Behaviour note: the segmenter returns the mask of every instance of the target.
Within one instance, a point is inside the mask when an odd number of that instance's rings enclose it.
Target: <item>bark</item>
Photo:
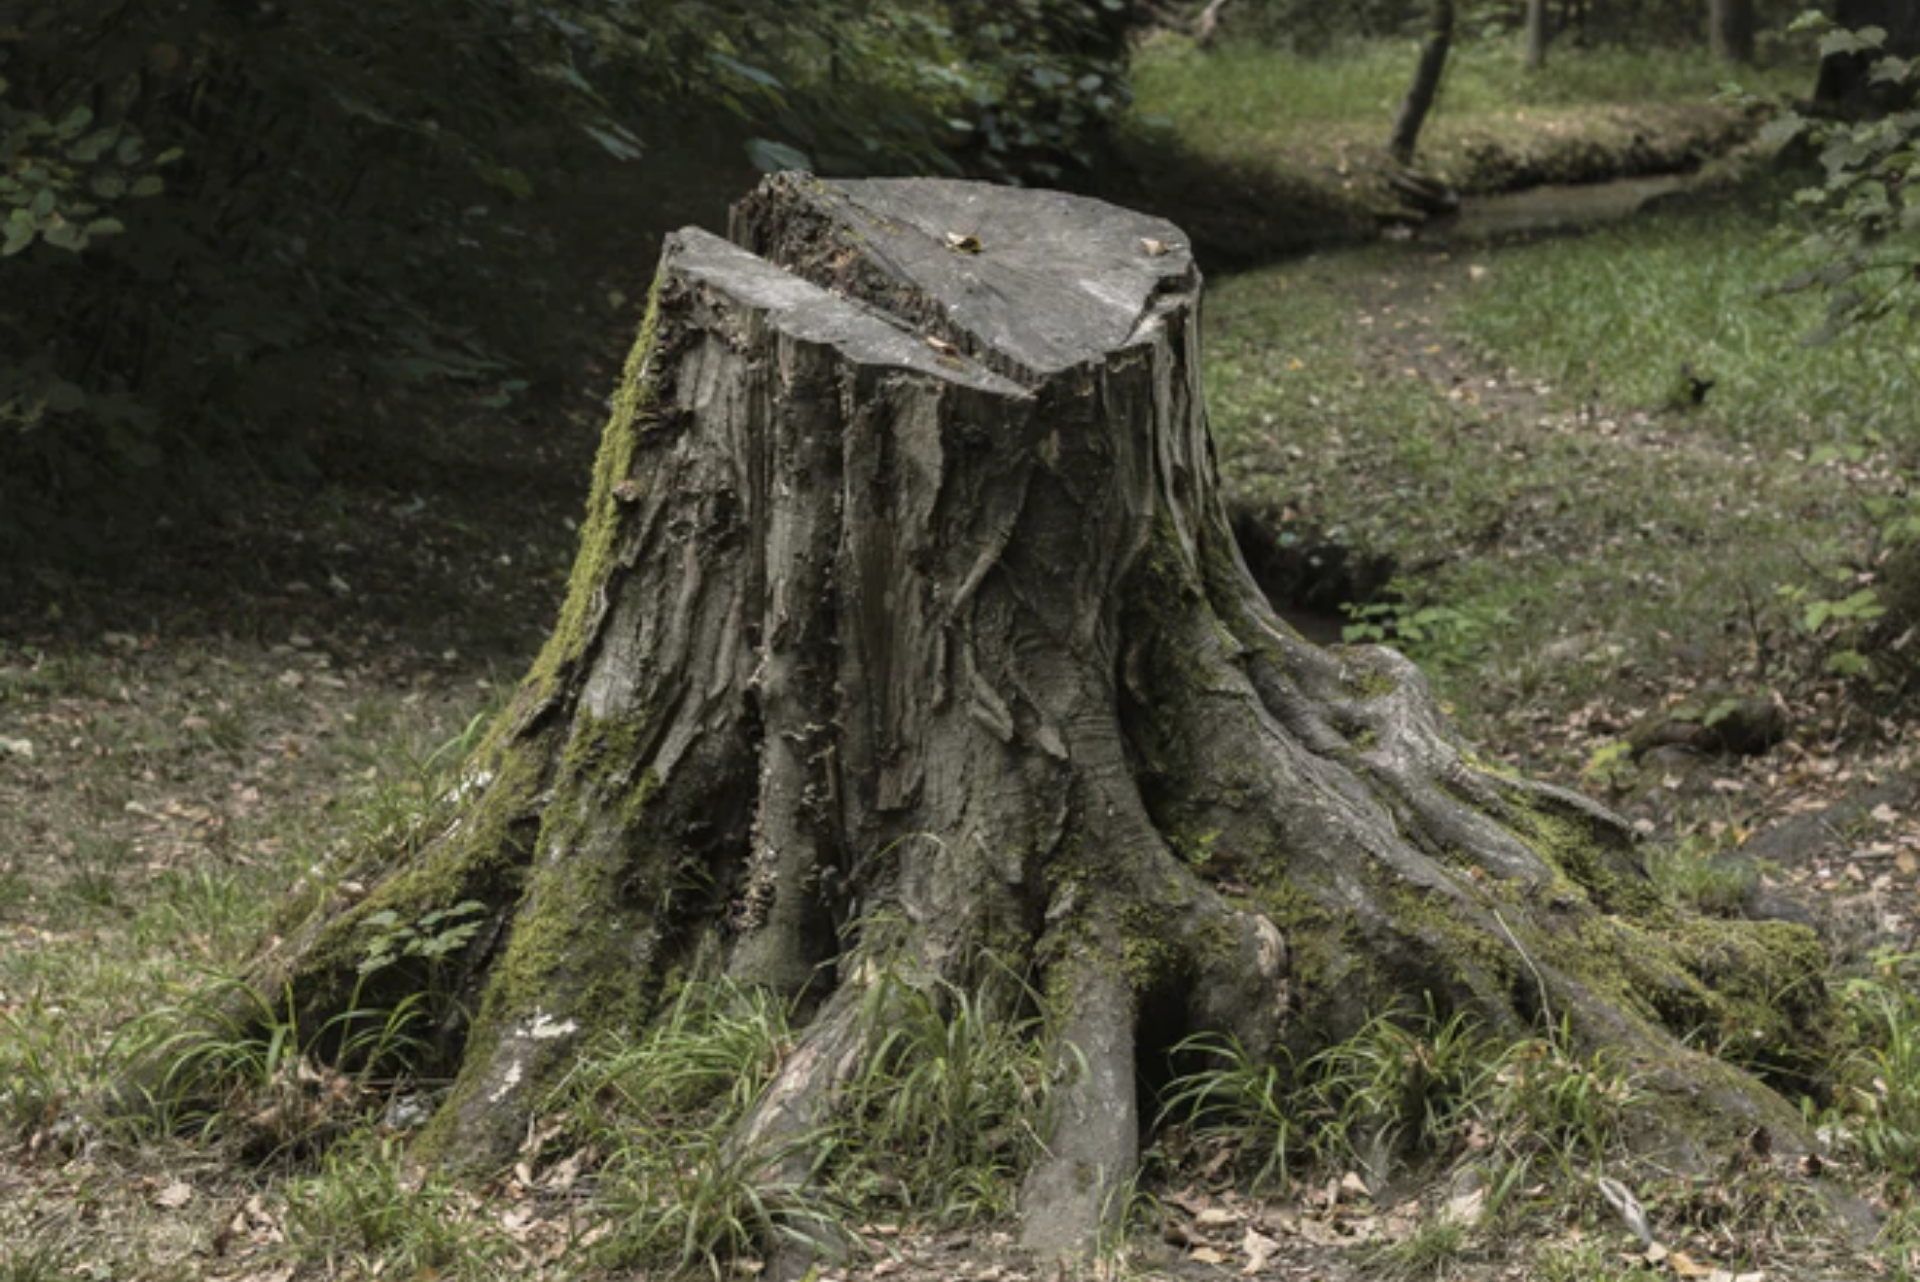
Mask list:
[[[1530,70],[1537,71],[1543,69],[1546,63],[1549,38],[1546,0],[1527,0],[1525,14],[1525,65]]]
[[[1412,164],[1419,135],[1437,95],[1444,72],[1453,34],[1455,8],[1453,0],[1433,0],[1428,33],[1412,84],[1396,115],[1387,149],[1394,160],[1403,166]]]
[[[1586,1046],[1609,1046],[1672,1105],[1649,1112],[1648,1139],[1680,1149],[1766,1124],[1789,1146],[1797,1119],[1770,1090],[1686,1043],[1739,1030],[1743,1053],[1790,1057],[1821,1019],[1818,946],[1798,926],[1695,921],[1660,906],[1620,821],[1574,794],[1483,768],[1450,737],[1418,671],[1389,649],[1318,650],[1280,622],[1249,577],[1230,530],[1199,389],[1198,274],[1176,227],[1087,199],[943,181],[828,182],[782,175],[737,207],[728,241],[691,229],[673,237],[604,443],[571,592],[553,637],[471,769],[471,794],[450,829],[365,895],[294,934],[258,978],[321,1019],[353,992],[362,921],[479,900],[489,922],[463,954],[442,1053],[456,1081],[429,1129],[428,1150],[474,1165],[510,1155],[543,1091],[594,1033],[642,1024],[675,974],[709,962],[804,1001],[812,1022],[739,1142],[771,1146],[823,1117],[863,1049],[855,1028],[871,922],[931,973],[956,977],[982,947],[1036,967],[1052,1001],[1052,1045],[1072,1079],[1049,1150],[1023,1186],[1026,1241],[1050,1253],[1088,1247],[1138,1152],[1137,1074],[1159,1076],[1170,1046],[1197,1030],[1228,1032],[1259,1053],[1308,1053],[1396,1001],[1473,1012],[1490,1028],[1520,1034],[1550,1011]]]
[[[1751,63],[1754,55],[1754,21],[1753,0],[1709,0],[1709,33],[1711,53],[1716,60],[1741,64]]]

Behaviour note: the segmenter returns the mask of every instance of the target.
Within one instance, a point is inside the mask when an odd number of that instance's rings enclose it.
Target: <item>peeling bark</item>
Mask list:
[[[1487,1026],[1521,1032],[1548,1014],[1625,1058],[1686,1115],[1706,1096],[1716,1111],[1658,1135],[1697,1144],[1765,1122],[1788,1144],[1796,1118],[1764,1085],[1682,1044],[1719,1024],[1754,1025],[1783,1057],[1812,1037],[1821,1018],[1817,949],[1796,926],[1693,922],[1658,903],[1620,821],[1576,795],[1485,769],[1451,738],[1417,670],[1388,649],[1316,649],[1278,620],[1248,575],[1230,531],[1200,396],[1196,267],[1172,225],[1072,196],[925,180],[830,183],[782,175],[737,208],[728,241],[690,229],[667,244],[648,321],[608,428],[570,596],[552,640],[475,764],[474,793],[448,833],[356,904],[296,934],[265,975],[323,1012],[350,992],[360,921],[385,908],[407,916],[474,898],[492,914],[461,963],[473,1021],[444,1030],[456,1082],[429,1135],[440,1154],[479,1164],[508,1156],[544,1091],[593,1032],[645,1022],[672,976],[716,957],[737,978],[798,998],[815,1014],[798,1050],[738,1139],[774,1152],[823,1117],[863,1051],[855,1025],[867,924],[884,920],[927,974],[951,978],[984,948],[1033,961],[1052,995],[1052,1047],[1071,1078],[1048,1151],[1024,1185],[1026,1240],[1049,1253],[1087,1249],[1138,1156],[1137,1071],[1188,1032],[1228,1032],[1260,1053],[1311,1051],[1397,1001],[1474,1011]]]

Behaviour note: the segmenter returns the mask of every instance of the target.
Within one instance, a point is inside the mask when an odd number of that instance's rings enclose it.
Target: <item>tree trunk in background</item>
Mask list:
[[[1430,16],[1429,30],[1412,84],[1397,114],[1390,136],[1388,150],[1395,161],[1404,166],[1412,163],[1421,129],[1434,102],[1443,76],[1454,29],[1455,0],[1434,0]]]
[[[1912,94],[1895,91],[1885,83],[1873,84],[1870,73],[1877,56],[1863,54],[1836,54],[1822,60],[1814,101],[1815,108],[1829,114],[1852,117],[1901,111],[1911,104]],[[1834,17],[1838,26],[1852,31],[1874,25],[1887,31],[1884,53],[1906,58],[1920,57],[1920,3],[1915,0],[1839,0]]]
[[[1753,0],[1709,0],[1709,32],[1711,52],[1717,60],[1739,64],[1751,64],[1754,54],[1754,21]]]
[[[1529,70],[1538,71],[1545,67],[1549,40],[1547,13],[1547,0],[1527,0],[1525,27],[1525,65]]]
[[[1818,948],[1800,927],[1695,920],[1658,900],[1621,821],[1575,794],[1482,767],[1453,740],[1415,667],[1387,648],[1319,650],[1279,620],[1250,578],[1231,533],[1200,393],[1198,273],[1175,226],[1077,196],[934,180],[839,182],[781,175],[736,208],[729,242],[693,229],[669,238],[648,318],[606,432],[571,592],[551,641],[472,764],[458,818],[419,854],[368,872],[364,897],[297,930],[255,980],[258,992],[290,993],[313,1028],[351,999],[390,1004],[397,965],[360,990],[367,924],[477,902],[486,922],[457,959],[460,1001],[447,1004],[442,1066],[456,1078],[422,1151],[472,1166],[509,1160],[551,1085],[592,1038],[643,1027],[676,977],[710,967],[799,1000],[810,1022],[737,1143],[776,1145],[823,1120],[866,1045],[855,1017],[878,962],[897,957],[956,982],[985,948],[1058,994],[1049,1040],[1066,1083],[1050,1146],[1022,1187],[1025,1240],[1044,1252],[1084,1250],[1122,1198],[1141,1137],[1135,1065],[1159,1074],[1174,1043],[1201,1030],[1231,1035],[1258,1056],[1306,1055],[1396,1004],[1466,1012],[1509,1036],[1564,1021],[1579,1046],[1605,1047],[1654,1094],[1641,1115],[1659,1143],[1732,1142],[1761,1123],[1791,1147],[1797,1118],[1755,1078],[1692,1047],[1737,1032],[1743,1056],[1792,1055],[1824,1011]]]

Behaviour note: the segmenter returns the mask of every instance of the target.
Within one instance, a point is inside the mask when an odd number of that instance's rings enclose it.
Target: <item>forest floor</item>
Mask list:
[[[107,595],[63,586],[0,618],[0,1043],[14,1078],[0,1084],[0,1278],[272,1279],[473,1276],[416,1262],[409,1198],[450,1232],[487,1245],[474,1270],[528,1276],[594,1276],[580,1261],[596,1217],[570,1174],[519,1169],[480,1189],[445,1189],[393,1162],[395,1200],[330,1211],[312,1162],[249,1167],[215,1144],[97,1134],[70,1124],[66,1107],[114,1057],[113,1031],[244,955],[289,887],[325,876],[335,857],[405,822],[446,779],[470,728],[509,691],[543,635],[566,574],[598,413],[580,396],[509,469],[484,442],[528,444],[523,426],[474,406],[457,435],[425,436],[407,468],[374,472],[175,543]],[[1282,541],[1389,555],[1400,578],[1425,576],[1440,610],[1413,645],[1414,611],[1375,592],[1380,611],[1331,622],[1398,628],[1486,756],[1594,793],[1640,823],[1675,886],[1798,902],[1855,971],[1880,947],[1911,951],[1920,903],[1920,823],[1911,807],[1915,736],[1896,720],[1867,715],[1839,680],[1772,676],[1758,656],[1786,642],[1668,588],[1677,560],[1716,568],[1697,521],[1661,521],[1602,501],[1608,492],[1708,514],[1789,488],[1759,450],[1709,439],[1687,415],[1638,409],[1513,368],[1461,337],[1453,312],[1503,271],[1504,250],[1419,242],[1303,261],[1222,281],[1208,327],[1215,422],[1232,488]],[[1646,1172],[1637,1188],[1663,1252],[1644,1252],[1594,1187],[1526,1189],[1539,1212],[1481,1228],[1469,1202],[1454,1233],[1431,1231],[1452,1190],[1363,1188],[1337,1170],[1283,1200],[1250,1200],[1200,1171],[1158,1188],[1130,1245],[1100,1267],[1105,1275],[1346,1279],[1387,1275],[1551,1279],[1896,1277],[1915,1263],[1872,1241],[1892,1189],[1842,1160],[1810,1163],[1753,1151],[1704,1176]],[[1795,732],[1760,756],[1669,753],[1635,762],[1611,750],[1634,725],[1729,683],[1778,698]],[[1041,1282],[1004,1232],[868,1224],[869,1260],[828,1277]],[[1627,596],[1682,598],[1674,615],[1635,614],[1591,586],[1605,575]],[[609,386],[606,366],[584,372],[581,385]],[[1542,480],[1526,463],[1550,456],[1556,471]],[[1269,329],[1277,296],[1292,331]]]

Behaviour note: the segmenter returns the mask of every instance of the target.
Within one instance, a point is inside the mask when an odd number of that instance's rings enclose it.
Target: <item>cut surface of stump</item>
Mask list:
[[[938,180],[829,182],[773,177],[736,209],[728,240],[692,229],[672,238],[604,440],[570,593],[549,643],[473,763],[457,818],[418,854],[379,871],[364,899],[313,919],[267,961],[262,991],[288,984],[313,1019],[353,999],[368,918],[481,903],[485,921],[463,950],[439,1049],[455,1083],[429,1129],[428,1150],[472,1164],[506,1160],[555,1082],[595,1034],[644,1026],[676,979],[705,966],[796,999],[810,1022],[738,1141],[774,1146],[824,1119],[864,1050],[854,1024],[878,939],[929,975],[956,979],[985,952],[1038,975],[1064,1083],[1047,1149],[1022,1186],[1024,1238],[1047,1253],[1088,1249],[1134,1168],[1143,1122],[1139,1086],[1190,1033],[1228,1034],[1257,1056],[1310,1053],[1395,1005],[1469,1012],[1489,1030],[1517,1035],[1563,1020],[1577,1045],[1610,1048],[1654,1093],[1641,1138],[1686,1152],[1766,1123],[1789,1144],[1793,1113],[1755,1079],[1690,1047],[1737,1034],[1747,1055],[1790,1064],[1822,1021],[1819,948],[1798,926],[1696,920],[1660,902],[1620,821],[1577,795],[1484,767],[1451,737],[1417,669],[1387,648],[1317,649],[1280,622],[1247,573],[1230,530],[1201,399],[1197,270],[1177,227],[1083,198]]]

